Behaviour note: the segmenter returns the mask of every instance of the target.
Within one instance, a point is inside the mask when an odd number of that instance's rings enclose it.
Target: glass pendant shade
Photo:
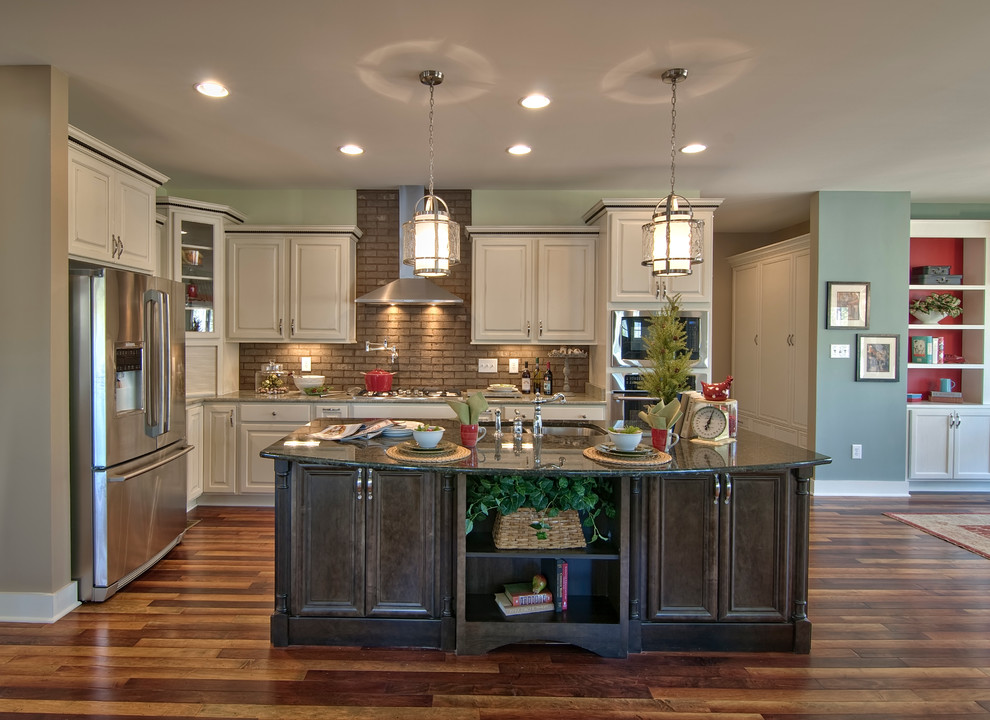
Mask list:
[[[428,194],[417,202],[413,219],[403,224],[403,243],[402,247],[403,263],[412,266],[415,275],[425,277],[437,277],[449,274],[450,266],[460,262],[459,251],[460,227],[458,223],[450,220],[448,207],[441,198]]]
[[[703,221],[694,219],[693,210],[687,200],[672,194],[660,202],[655,209],[653,220],[643,226],[643,258],[642,265],[651,267],[652,275],[663,277],[674,277],[692,273],[692,265],[703,261]],[[686,206],[682,209],[680,201]]]

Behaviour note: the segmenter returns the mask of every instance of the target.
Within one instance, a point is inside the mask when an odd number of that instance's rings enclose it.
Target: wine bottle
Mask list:
[[[536,359],[534,372],[532,380],[534,388],[536,392],[542,392],[543,375],[540,363],[540,359],[538,356]]]
[[[543,389],[542,391],[544,395],[553,395],[553,377],[549,361],[547,361],[546,370],[543,376]]]
[[[529,363],[527,360],[524,364],[524,369],[521,376],[521,392],[524,394],[530,394],[532,389],[531,385],[532,381],[529,369]]]

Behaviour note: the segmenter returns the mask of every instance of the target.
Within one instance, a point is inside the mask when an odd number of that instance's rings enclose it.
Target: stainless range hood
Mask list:
[[[412,267],[402,263],[401,252],[402,223],[412,219],[416,202],[425,194],[424,186],[400,186],[399,191],[399,264],[398,279],[377,288],[357,298],[356,303],[374,304],[439,305],[464,304],[462,299],[425,278],[414,276]]]

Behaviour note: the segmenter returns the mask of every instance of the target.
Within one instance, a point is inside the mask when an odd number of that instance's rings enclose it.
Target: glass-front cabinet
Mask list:
[[[215,321],[215,311],[217,299],[214,281],[217,267],[216,244],[222,237],[222,233],[218,232],[216,222],[205,222],[179,216],[178,223],[180,254],[180,281],[185,285],[185,328],[187,332],[200,333],[212,333],[216,332]]]

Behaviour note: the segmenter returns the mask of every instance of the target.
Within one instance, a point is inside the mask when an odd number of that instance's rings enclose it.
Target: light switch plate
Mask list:
[[[830,347],[830,358],[850,358],[850,344],[832,344]]]
[[[498,363],[497,358],[480,358],[478,361],[478,373],[498,373]]]
[[[509,374],[517,374],[519,371],[519,358],[513,358],[508,360],[509,370]]]
[[[301,357],[301,366],[302,372],[307,373],[312,371],[312,357]]]

